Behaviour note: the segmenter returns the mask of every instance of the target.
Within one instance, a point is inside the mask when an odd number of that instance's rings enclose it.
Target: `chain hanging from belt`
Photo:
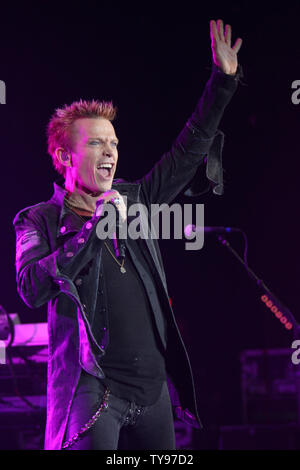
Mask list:
[[[108,400],[110,393],[110,391],[107,387],[106,389],[100,405],[98,409],[94,415],[90,419],[79,431],[79,432],[74,434],[71,438],[64,442],[62,446],[62,449],[66,449],[72,446],[93,426],[100,416],[102,412],[108,408]]]

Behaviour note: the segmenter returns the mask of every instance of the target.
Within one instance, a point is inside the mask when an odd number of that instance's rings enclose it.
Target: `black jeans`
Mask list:
[[[107,401],[108,407],[104,408],[92,426],[80,436],[78,440],[68,447],[69,450],[160,450],[176,450],[174,423],[171,403],[167,383],[164,381],[159,399],[151,406],[142,406],[124,399],[119,398],[110,393]],[[64,442],[70,440],[86,424],[99,408],[105,391],[105,385],[98,379],[82,372],[73,402],[67,427]]]

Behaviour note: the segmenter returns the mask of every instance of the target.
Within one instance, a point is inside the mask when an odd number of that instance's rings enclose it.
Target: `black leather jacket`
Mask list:
[[[82,368],[96,377],[105,377],[100,365],[109,332],[107,322],[107,307],[104,295],[101,311],[101,326],[102,338],[96,342],[91,329],[101,277],[102,242],[96,235],[97,217],[93,216],[91,220],[85,223],[64,204],[66,192],[56,184],[54,194],[50,200],[21,210],[14,219],[17,243],[16,254],[17,287],[20,296],[28,306],[34,308],[48,303],[49,354],[47,394],[47,420],[45,442],[45,449],[61,449],[72,401]],[[217,189],[222,186],[222,172],[219,155],[210,152],[220,135],[217,130],[224,109],[237,87],[238,76],[227,76],[215,66],[198,105],[169,152],[165,153],[148,175],[134,183],[114,182],[113,187],[128,198],[128,204],[140,202],[148,206],[152,203],[170,203],[196,175],[198,168],[203,165],[204,158],[208,156],[207,176]],[[166,280],[157,240],[149,238],[145,240],[145,247],[149,252],[161,283],[161,301],[168,328],[167,363],[169,389],[175,413],[182,419],[197,427],[202,427],[198,416],[191,368],[188,356],[178,329],[169,301]]]

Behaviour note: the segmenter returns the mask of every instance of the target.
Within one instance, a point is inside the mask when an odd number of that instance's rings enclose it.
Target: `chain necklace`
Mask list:
[[[126,270],[124,266],[125,260],[125,258],[123,258],[122,263],[119,262],[112,252],[108,246],[106,242],[104,242],[104,244],[106,248],[112,257],[115,261],[120,267],[120,271],[122,274],[126,273]],[[84,218],[74,210],[73,210],[71,206],[69,205],[67,200],[65,200],[65,202],[68,208],[80,218],[84,223],[86,222]]]
[[[124,267],[125,258],[123,258],[122,263],[119,262],[110,249],[106,243],[105,241],[104,244],[106,247],[108,251],[113,258],[120,267],[120,271],[122,274],[126,273],[126,269]]]

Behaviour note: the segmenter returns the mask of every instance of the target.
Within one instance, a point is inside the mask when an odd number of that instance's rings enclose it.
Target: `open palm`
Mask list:
[[[226,24],[225,29],[225,34],[224,31],[223,20],[217,20],[217,22],[211,19],[210,24],[211,45],[212,49],[214,63],[223,70],[224,73],[229,74],[235,74],[237,69],[238,62],[237,58],[237,54],[242,44],[242,39],[240,38],[237,39],[233,47],[231,47],[231,26]]]

